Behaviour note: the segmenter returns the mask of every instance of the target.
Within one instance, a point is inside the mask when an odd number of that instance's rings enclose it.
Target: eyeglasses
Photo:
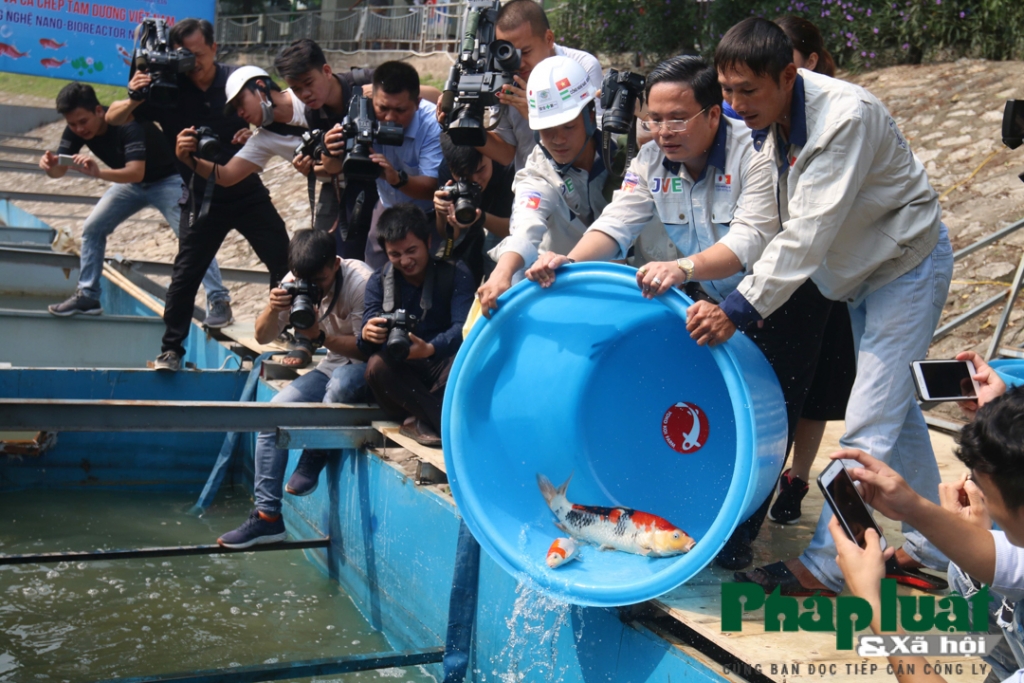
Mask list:
[[[659,121],[643,120],[640,122],[641,128],[646,132],[657,132],[661,130],[672,133],[680,133],[685,132],[690,122],[708,110],[707,106],[694,116],[684,120],[672,120],[657,122]]]

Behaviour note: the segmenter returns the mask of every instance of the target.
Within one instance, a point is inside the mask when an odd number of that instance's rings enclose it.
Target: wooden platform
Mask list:
[[[790,683],[824,679],[819,673],[810,674],[808,665],[836,664],[836,674],[826,676],[835,683],[896,680],[884,672],[885,660],[881,658],[865,659],[857,656],[855,651],[840,652],[835,649],[835,633],[783,632],[764,633],[761,611],[745,619],[741,633],[723,633],[721,629],[720,606],[720,583],[733,581],[733,573],[713,566],[706,569],[687,584],[656,601],[655,606],[747,664],[761,667],[762,673],[772,680]],[[777,525],[767,519],[754,546],[754,566],[760,566],[774,561],[798,556],[812,536],[824,501],[814,482],[802,504],[803,518],[795,525]],[[965,470],[953,453],[956,444],[950,436],[932,431],[931,436],[943,482],[955,479]],[[943,664],[963,663],[963,674],[944,675],[949,683],[981,683],[988,671],[979,657],[945,657],[940,660]],[[836,450],[844,428],[841,422],[830,423],[812,471],[815,479],[828,463],[828,454]],[[888,542],[896,548],[904,542],[900,525],[876,514]],[[882,667],[874,676],[848,672],[847,665],[875,663]],[[772,673],[772,665],[801,663],[799,672]],[[925,594],[900,587],[900,594]]]

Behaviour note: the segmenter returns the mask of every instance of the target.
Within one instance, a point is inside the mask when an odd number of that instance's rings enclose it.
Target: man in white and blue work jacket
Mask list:
[[[652,298],[681,285],[696,299],[722,302],[745,276],[780,229],[771,160],[755,152],[748,130],[742,123],[721,115],[722,93],[714,67],[698,57],[680,55],[657,65],[646,80],[647,118],[640,126],[654,135],[628,167],[621,189],[567,257],[552,253],[542,256],[526,275],[546,287],[554,278],[554,269],[570,261],[622,259],[639,236],[646,256],[657,255],[637,270],[637,282],[645,297]],[[816,368],[821,332],[831,305],[809,281],[766,324],[747,333],[763,352],[778,376],[786,403],[791,435],[794,430]],[[752,561],[750,545],[764,517],[755,515],[750,523],[743,523],[716,559],[720,567],[742,569]]]
[[[715,61],[725,96],[754,132],[759,152],[770,159],[777,178],[782,230],[721,307],[705,303],[690,312],[688,324],[693,335],[714,344],[773,315],[799,286],[811,279],[830,300],[848,303],[857,354],[857,373],[848,404],[841,446],[865,451],[897,469],[918,493],[937,503],[940,478],[925,422],[915,399],[909,362],[924,358],[945,303],[952,272],[952,252],[938,200],[923,167],[883,104],[863,88],[797,68],[792,64],[792,46],[786,34],[772,22],[751,17],[730,29],[716,49]],[[808,549],[799,557],[737,575],[737,579],[756,582],[769,593],[778,587],[783,594],[806,594],[810,590],[840,591],[843,577],[835,561],[836,549],[827,527],[832,514],[826,507]],[[916,530],[904,524],[905,542],[889,568],[889,576],[915,587],[940,587],[918,568],[946,569],[947,559]]]

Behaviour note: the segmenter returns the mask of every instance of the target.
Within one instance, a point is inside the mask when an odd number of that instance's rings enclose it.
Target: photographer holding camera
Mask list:
[[[428,248],[431,230],[425,214],[413,204],[405,203],[387,209],[381,214],[378,225],[378,241],[390,261],[372,274],[367,285],[362,329],[357,341],[360,350],[368,357],[366,379],[380,406],[390,413],[407,418],[400,432],[426,446],[440,446],[442,396],[454,358],[462,342],[462,328],[472,303],[474,287],[465,264],[448,262],[431,257]]]
[[[166,298],[164,317],[166,328],[161,352],[153,366],[157,370],[178,371],[185,351],[183,344],[189,333],[193,305],[200,281],[229,231],[235,229],[244,236],[269,271],[271,284],[278,282],[287,270],[287,231],[259,177],[253,173],[229,188],[209,184],[189,166],[179,161],[178,168],[188,190],[182,200],[179,248]],[[168,60],[155,58],[168,53],[159,50],[175,49],[175,54],[189,53],[195,59],[189,71],[172,75],[159,71],[152,74],[137,68],[129,83],[129,98],[112,104],[106,115],[108,123],[119,125],[133,117],[158,123],[171,146],[176,148],[178,134],[188,128],[205,129],[219,140],[220,151],[212,156],[218,173],[240,148],[241,130],[249,127],[234,111],[225,112],[227,80],[234,68],[216,62],[216,46],[212,25],[206,20],[184,19],[170,30],[167,43],[143,39],[135,62],[158,63]],[[143,22],[144,33],[148,36],[150,27],[162,24],[161,20],[148,19]],[[212,149],[216,146],[208,133],[196,142],[205,148],[204,140]],[[140,61],[140,56],[156,52],[148,58]]]
[[[129,122],[118,127],[105,121],[106,109],[101,106],[92,87],[78,82],[65,86],[56,97],[56,109],[67,121],[56,156],[47,150],[40,160],[40,167],[52,178],[62,178],[69,169],[113,183],[93,209],[83,225],[79,281],[75,295],[63,302],[47,307],[51,314],[61,316],[101,314],[101,277],[107,237],[126,219],[147,206],[160,210],[176,236],[179,230],[182,184],[175,165],[172,152],[160,130],[153,123]],[[202,281],[208,301],[207,324],[212,327],[222,327],[230,322],[230,308],[218,302],[229,302],[231,296],[221,281],[218,265],[212,261]],[[110,169],[102,171],[93,159],[79,153],[85,145]],[[74,156],[74,165],[65,165],[68,156]]]
[[[498,99],[508,107],[494,131],[488,131],[486,144],[478,148],[481,152],[501,165],[513,165],[516,172],[524,167],[530,154],[537,144],[534,131],[530,126],[526,87],[534,67],[545,59],[557,56],[570,58],[578,63],[586,72],[594,91],[600,90],[602,82],[602,68],[597,58],[587,52],[557,45],[545,11],[535,0],[512,0],[502,6],[498,13],[495,28],[495,37],[499,40],[507,41],[520,52],[520,66],[514,78],[515,84],[505,87],[498,95]],[[597,121],[601,116],[601,106],[597,102]],[[439,107],[438,115],[444,120]]]
[[[256,127],[256,131],[246,140],[244,146],[225,165],[217,167],[215,181],[218,186],[232,187],[254,173],[260,173],[275,155],[290,162],[306,131],[305,105],[290,91],[282,92],[266,71],[257,66],[242,66],[230,74],[225,87],[227,101],[226,111],[233,111],[246,123]],[[176,155],[180,161],[206,180],[214,173],[214,161],[221,152],[219,141],[209,140],[210,149],[200,149],[201,138],[196,128],[192,127],[179,132],[176,143]]]
[[[495,265],[486,252],[509,234],[509,219],[514,199],[512,188],[514,173],[511,167],[499,165],[473,147],[455,145],[447,134],[441,134],[441,148],[451,180],[433,195],[437,230],[443,241],[441,251],[446,259],[463,261],[472,273],[475,287],[479,285],[485,274],[489,274]]]
[[[297,339],[303,342],[289,356],[300,352],[299,362],[308,362],[316,347],[326,347],[329,352],[314,370],[295,379],[273,397],[271,403],[344,403],[365,402],[367,397],[365,356],[357,346],[357,335],[362,323],[366,284],[372,272],[361,261],[336,257],[334,237],[326,232],[306,229],[295,232],[288,249],[289,273],[278,287],[271,290],[268,304],[255,321],[255,339],[261,343],[269,343],[290,325],[295,328]],[[225,547],[240,548],[285,540],[285,529],[281,513],[282,484],[288,461],[288,449],[277,449],[273,430],[258,434],[255,456],[255,490],[256,508],[242,526],[218,538],[218,543]],[[326,463],[328,451],[310,449],[303,452],[295,469],[284,490],[294,496],[306,496],[317,488],[319,475]]]
[[[531,99],[529,124],[538,133],[540,141],[530,156],[526,165],[515,177],[515,202],[510,220],[510,235],[488,253],[498,261],[489,279],[477,290],[483,314],[489,317],[498,297],[521,278],[523,268],[531,266],[541,253],[569,253],[607,205],[605,192],[610,174],[601,153],[600,134],[596,124],[595,91],[584,68],[568,57],[552,57],[538,64],[531,74],[528,88],[537,95]]]

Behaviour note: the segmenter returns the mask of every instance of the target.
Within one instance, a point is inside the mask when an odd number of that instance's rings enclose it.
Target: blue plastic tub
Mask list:
[[[756,346],[741,334],[717,348],[698,347],[685,330],[685,310],[693,302],[677,290],[651,301],[643,299],[635,283],[635,269],[615,264],[578,264],[559,270],[556,283],[547,290],[525,281],[504,294],[495,317],[477,323],[462,347],[451,372],[444,401],[443,436],[449,481],[462,516],[484,549],[510,573],[559,598],[582,605],[618,606],[654,598],[684,583],[710,563],[740,522],[747,518],[771,492],[782,463],[786,439],[785,405],[774,373]],[[544,561],[552,540],[562,535],[535,482],[540,472],[557,485],[573,474],[567,497],[572,503],[630,507],[666,518],[699,541],[688,554],[658,559],[584,546],[580,559],[553,570]]]

